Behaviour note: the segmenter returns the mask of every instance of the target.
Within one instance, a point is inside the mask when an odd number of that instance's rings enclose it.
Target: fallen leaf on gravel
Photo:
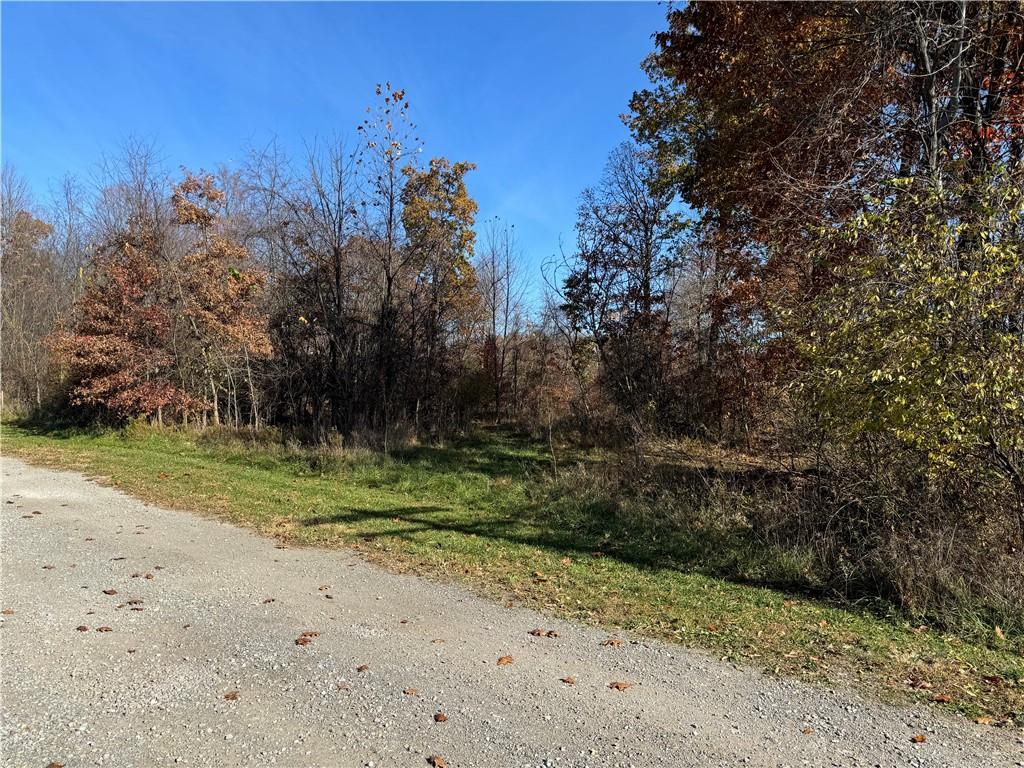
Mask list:
[[[44,570],[52,570],[56,567],[52,565],[45,565],[41,567]]]
[[[28,519],[32,519],[32,515],[28,514],[24,515],[22,515],[22,518]]]
[[[140,606],[134,606],[130,608],[131,611],[140,612],[145,611],[144,607]]]
[[[410,696],[418,696],[418,690],[414,688],[407,688],[403,690],[403,694]]]
[[[323,596],[327,599],[334,599],[332,594],[326,594]]]
[[[993,723],[993,718],[986,716],[981,716],[974,719],[974,723],[981,725],[989,725]]]
[[[805,735],[809,735],[813,733],[813,728],[809,727],[804,727],[806,728],[801,729],[801,733]]]
[[[364,664],[359,666],[356,669],[357,672],[361,673],[365,672],[369,670],[369,665]]]
[[[302,646],[310,644],[313,640],[311,638],[304,636],[300,636],[294,640],[296,645]]]
[[[35,515],[40,515],[43,514],[39,511],[33,511],[32,514]]]
[[[560,679],[560,681],[568,685],[575,685],[576,681],[574,677],[570,676],[567,676]]]
[[[448,717],[443,712],[439,711],[434,716],[435,723],[436,722],[442,723],[447,721]]]
[[[154,579],[154,575],[151,573],[146,573],[144,576],[145,579],[150,580]]]
[[[92,537],[85,537],[84,541],[89,542],[94,541],[94,538]]]
[[[340,691],[347,691],[351,690],[351,686],[348,682],[343,682],[336,685],[336,689]]]
[[[94,631],[104,633],[111,632],[113,631],[111,627],[107,626],[102,626],[98,628]]]
[[[408,619],[402,619],[398,622],[401,624],[406,624],[408,623]]]
[[[948,703],[952,701],[952,697],[947,694],[940,694],[932,697],[931,701],[938,703]]]
[[[528,634],[535,636],[540,637],[545,635],[545,630],[538,628],[536,628],[529,631]]]
[[[237,690],[233,690],[224,694],[224,699],[230,701],[234,701],[238,700],[240,696],[240,692]]]
[[[264,604],[268,604],[274,602],[275,602],[275,598],[266,598],[261,602]]]
[[[433,639],[435,640],[431,640],[432,644],[441,644],[445,643],[445,639]]]
[[[318,587],[318,591],[324,592],[330,588],[330,586],[331,585],[323,584]]]
[[[136,651],[136,649],[134,648],[130,648],[126,651],[130,654],[134,654]]]
[[[84,632],[88,631],[88,627],[84,625],[80,625],[75,629],[80,632]]]
[[[496,662],[498,666],[506,666],[512,664],[514,660],[511,655],[506,655],[499,658]]]
[[[432,755],[427,758],[427,763],[435,768],[448,768],[448,765],[444,758],[439,755]]]
[[[114,595],[118,594],[117,590],[113,589],[106,589],[102,590],[103,594],[108,595]]]
[[[184,626],[183,624],[183,629],[187,629],[191,627],[193,625],[189,624],[185,624]]]
[[[123,556],[118,556],[120,557],[115,557],[111,558],[111,561],[119,561],[124,560],[127,558]]]
[[[608,638],[600,644],[603,646],[614,647],[618,647],[622,645],[623,641],[619,639],[615,638]]]
[[[15,612],[11,609],[3,609],[0,613],[0,614],[5,615],[13,615]]]
[[[608,687],[615,690],[620,691],[624,691],[633,686],[633,684],[628,682],[620,681],[614,681],[609,683]]]
[[[924,734],[917,734],[911,737],[910,741],[914,743],[923,743],[927,740]]]
[[[49,763],[46,768],[64,768],[64,764],[54,762]]]

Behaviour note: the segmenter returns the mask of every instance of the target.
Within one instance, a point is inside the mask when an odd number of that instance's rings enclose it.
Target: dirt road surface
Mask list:
[[[899,709],[797,682],[776,680],[685,648],[618,635],[622,645],[604,645],[609,633],[490,603],[459,588],[383,571],[346,552],[277,548],[276,542],[198,515],[153,507],[76,475],[39,469],[5,457],[0,510],[2,757],[3,766],[280,766],[423,767],[437,755],[450,767],[604,766],[916,766],[993,768],[1024,765],[1022,733],[987,728],[925,710]],[[534,628],[555,631],[558,637],[529,635]]]

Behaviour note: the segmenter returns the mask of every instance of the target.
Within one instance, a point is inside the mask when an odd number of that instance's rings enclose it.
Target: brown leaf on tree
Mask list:
[[[910,741],[914,743],[923,743],[927,740],[924,734],[917,734],[911,737]]]
[[[85,632],[89,630],[90,629],[86,626],[84,625],[80,625],[75,629],[80,632]]]
[[[511,665],[515,659],[510,655],[506,655],[499,658],[496,663],[499,666],[504,666]]]
[[[240,692],[237,690],[231,690],[224,694],[224,699],[230,701],[237,701],[240,697]]]
[[[358,666],[356,669],[357,672],[362,673],[366,672],[370,669],[369,665],[365,664]]]
[[[103,626],[96,628],[96,632],[106,633],[111,632],[113,631],[111,627],[107,626]]]
[[[615,690],[620,691],[624,691],[633,686],[633,684],[628,682],[620,681],[614,681],[609,683],[608,687]]]
[[[432,755],[427,758],[428,764],[435,768],[448,768],[448,764],[442,756],[438,755]]]
[[[113,589],[106,589],[102,590],[103,594],[108,595],[114,595],[118,594],[117,590]]]
[[[623,645],[623,641],[619,639],[615,638],[609,638],[601,643],[602,646],[613,647],[618,647]]]
[[[403,694],[409,696],[418,696],[418,690],[414,688],[407,688],[403,690]]]
[[[568,685],[576,685],[576,679],[571,676],[567,676],[560,679],[560,681]]]
[[[448,719],[447,715],[441,711],[438,711],[434,716],[435,723],[436,722],[442,723],[447,721]]]

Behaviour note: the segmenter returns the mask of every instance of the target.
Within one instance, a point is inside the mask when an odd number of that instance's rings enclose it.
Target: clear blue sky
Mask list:
[[[647,82],[639,64],[652,47],[651,35],[664,26],[665,6],[654,3],[529,3],[369,4],[287,3],[43,4],[2,3],[2,158],[26,177],[40,198],[66,171],[87,177],[102,155],[132,136],[154,141],[168,167],[212,168],[241,161],[249,147],[264,146],[274,135],[293,157],[301,154],[303,140],[338,135],[352,136],[377,83],[386,80],[407,90],[427,154],[478,163],[469,185],[480,204],[480,220],[498,215],[514,224],[528,261],[534,268],[557,251],[560,235],[570,247],[576,200],[581,187],[596,181],[608,151],[629,135],[619,119],[633,90]]]

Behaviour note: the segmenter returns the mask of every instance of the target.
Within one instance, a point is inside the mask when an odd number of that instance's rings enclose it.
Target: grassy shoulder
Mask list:
[[[121,432],[46,431],[8,423],[1,426],[2,452],[36,463],[82,471],[145,500],[217,516],[294,545],[351,547],[388,568],[462,583],[498,599],[528,605],[558,616],[709,649],[723,659],[764,668],[767,672],[838,684],[853,684],[895,701],[920,700],[998,725],[1024,722],[1024,639],[1007,635],[981,639],[945,634],[891,615],[757,584],[758,550],[708,532],[643,524],[625,502],[608,497],[601,482],[602,465],[592,457],[576,456],[570,481],[550,479],[550,458],[541,446],[497,434],[449,447],[420,447],[389,458],[370,453],[313,454],[255,441],[226,440],[194,433],[140,429]]]

